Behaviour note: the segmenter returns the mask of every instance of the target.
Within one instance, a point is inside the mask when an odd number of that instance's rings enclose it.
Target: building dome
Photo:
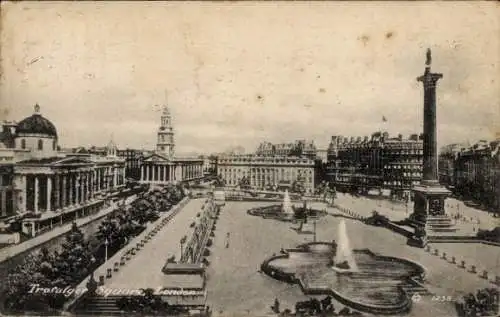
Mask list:
[[[16,128],[16,134],[41,134],[57,138],[57,131],[55,127],[52,122],[45,118],[39,113],[40,109],[38,103],[35,107],[35,113],[29,117],[26,118],[19,122]]]

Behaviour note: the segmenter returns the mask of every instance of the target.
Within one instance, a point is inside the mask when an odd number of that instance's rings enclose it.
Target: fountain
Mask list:
[[[358,267],[354,258],[354,256],[350,247],[349,239],[347,235],[347,230],[345,221],[341,220],[338,226],[338,242],[337,246],[336,253],[333,258],[333,269],[339,272],[358,272]]]
[[[284,194],[283,204],[282,207],[282,211],[285,215],[289,216],[293,216],[294,215],[294,211],[291,202],[290,197],[288,193],[288,190],[286,190]]]
[[[341,220],[338,225],[337,241],[327,242],[311,242],[303,244],[291,249],[282,249],[279,255],[274,255],[268,258],[262,263],[260,268],[263,273],[275,279],[291,284],[298,283],[305,295],[325,295],[332,296],[341,303],[359,311],[381,315],[397,315],[408,312],[411,308],[412,304],[411,298],[412,290],[421,288],[425,273],[425,269],[417,263],[401,258],[379,255],[367,249],[351,249],[345,220]]]
[[[283,199],[281,204],[252,208],[247,211],[248,215],[260,216],[266,219],[273,219],[286,222],[301,223],[301,228],[305,223],[308,227],[310,225],[307,221],[308,217],[315,219],[327,215],[326,210],[320,210],[309,208],[308,209],[305,200],[303,207],[297,207],[293,205],[289,192],[286,190],[283,194]],[[294,230],[298,230],[296,227]]]

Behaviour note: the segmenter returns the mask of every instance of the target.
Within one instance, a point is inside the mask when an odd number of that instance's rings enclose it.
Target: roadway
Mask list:
[[[162,269],[168,258],[174,255],[176,260],[181,259],[180,240],[185,234],[191,230],[190,225],[196,218],[196,214],[200,212],[205,199],[192,199],[184,206],[182,210],[169,221],[144,247],[123,266],[122,266],[118,272],[114,272],[112,278],[106,281],[106,288],[117,289],[128,289],[155,288],[163,286],[162,281],[166,280]]]

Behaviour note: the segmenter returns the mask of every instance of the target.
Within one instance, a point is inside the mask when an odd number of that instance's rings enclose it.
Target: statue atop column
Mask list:
[[[427,49],[426,58],[426,65],[429,66],[430,66],[432,62],[431,49],[429,48]]]

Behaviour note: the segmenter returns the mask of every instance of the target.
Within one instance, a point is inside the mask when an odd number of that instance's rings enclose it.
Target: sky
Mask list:
[[[423,90],[416,78],[423,73],[426,48],[432,48],[433,71],[443,73],[437,89],[439,145],[493,138],[500,132],[500,6],[494,2],[391,2],[385,3],[369,2],[212,2],[148,2],[2,2],[0,108],[0,119],[19,121],[33,113],[33,104],[39,103],[42,114],[56,125],[62,147],[106,145],[112,137],[119,148],[153,149],[160,120],[160,107],[154,105],[168,104],[173,117],[177,153],[211,153],[242,145],[250,153],[261,142],[291,142],[297,139],[312,139],[319,148],[326,148],[332,135],[365,136],[382,129],[393,135],[422,132]]]

